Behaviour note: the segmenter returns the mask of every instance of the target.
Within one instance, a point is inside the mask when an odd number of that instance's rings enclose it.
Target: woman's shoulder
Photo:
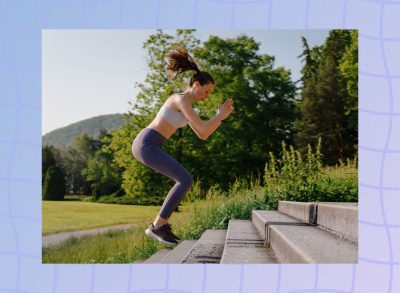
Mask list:
[[[167,107],[174,110],[175,111],[179,111],[179,104],[183,96],[183,95],[179,93],[175,93],[168,97],[164,104]]]
[[[181,105],[184,98],[184,94],[180,93],[174,93],[167,99],[165,103],[168,107],[172,108],[176,111],[179,111],[180,105]]]

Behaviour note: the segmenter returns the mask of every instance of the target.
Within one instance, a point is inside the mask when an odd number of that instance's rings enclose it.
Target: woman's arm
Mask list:
[[[214,118],[210,119],[211,120],[206,121],[206,123],[211,121],[213,119],[217,119],[217,121],[219,121],[220,122],[215,124],[213,123],[209,125],[213,125],[213,128],[209,128],[207,132],[205,133],[200,133],[197,128],[188,121],[189,126],[190,126],[197,135],[197,136],[203,140],[207,140],[207,139],[221,124],[222,122],[223,121],[218,118],[218,120],[215,116]]]
[[[219,113],[211,119],[206,121],[202,120],[195,111],[194,111],[190,102],[182,97],[179,97],[177,103],[179,109],[187,119],[190,126],[200,139],[205,140],[221,125],[221,122],[224,118],[223,113]]]

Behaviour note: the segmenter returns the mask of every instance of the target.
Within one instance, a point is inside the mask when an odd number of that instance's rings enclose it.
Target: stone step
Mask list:
[[[178,245],[166,255],[162,258],[160,259],[159,263],[165,264],[166,263],[180,264],[185,258],[191,250],[196,242],[198,241],[196,240],[185,240],[181,242]]]
[[[316,226],[302,226],[280,225],[272,225],[270,228],[270,244],[274,251],[279,263],[358,263],[358,248],[356,244],[352,242],[321,229]]]
[[[279,263],[357,263],[358,259],[358,248],[356,244],[318,227],[318,226],[306,223],[277,211],[261,211],[253,210],[252,215],[253,222],[261,235],[272,248],[277,258]]]
[[[155,263],[159,263],[160,260],[169,253],[170,253],[171,250],[167,249],[162,249],[160,250],[154,254],[149,258],[142,263],[146,264],[150,264],[149,263],[153,264]]]
[[[278,263],[271,248],[266,248],[264,245],[264,238],[260,236],[260,235],[251,220],[230,220],[228,227],[223,254],[220,263],[228,264],[237,263]]]
[[[358,203],[346,203],[324,202],[319,202],[317,210],[318,208],[317,225],[324,227],[342,235],[346,238],[354,242],[358,242]]]
[[[313,202],[303,202],[279,201],[278,210],[279,211],[307,223],[316,224],[330,230],[334,233],[337,233],[354,242],[358,242],[358,203],[334,202],[321,202],[317,203]]]
[[[291,225],[293,226],[310,225],[299,220],[282,213],[278,211],[260,210],[252,210],[252,221],[257,230],[260,234],[263,239],[269,244],[270,239],[269,235],[270,229],[269,229],[271,225]]]
[[[317,203],[313,202],[304,202],[284,201],[279,201],[278,204],[278,211],[287,215],[291,216],[304,222],[312,224],[316,224],[317,220]]]
[[[194,245],[188,254],[181,263],[187,263],[191,264],[200,263],[219,263],[223,252],[226,235],[226,230],[206,230]]]

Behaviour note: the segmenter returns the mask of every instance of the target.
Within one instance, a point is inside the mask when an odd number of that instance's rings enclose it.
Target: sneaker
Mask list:
[[[177,240],[180,240],[180,238],[173,233],[172,230],[172,225],[168,223],[166,225],[168,229],[171,236]]]
[[[149,223],[149,228],[145,230],[146,235],[147,235],[154,238],[159,241],[165,244],[175,245],[178,242],[172,236],[169,232],[168,226],[166,225],[165,224],[157,228],[154,227],[153,223]]]

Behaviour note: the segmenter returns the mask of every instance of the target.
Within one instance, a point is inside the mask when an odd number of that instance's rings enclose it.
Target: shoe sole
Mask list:
[[[150,229],[146,229],[145,232],[146,235],[156,239],[157,240],[165,244],[171,245],[175,245],[178,243],[170,242],[168,241],[163,239],[156,234],[151,231]]]

